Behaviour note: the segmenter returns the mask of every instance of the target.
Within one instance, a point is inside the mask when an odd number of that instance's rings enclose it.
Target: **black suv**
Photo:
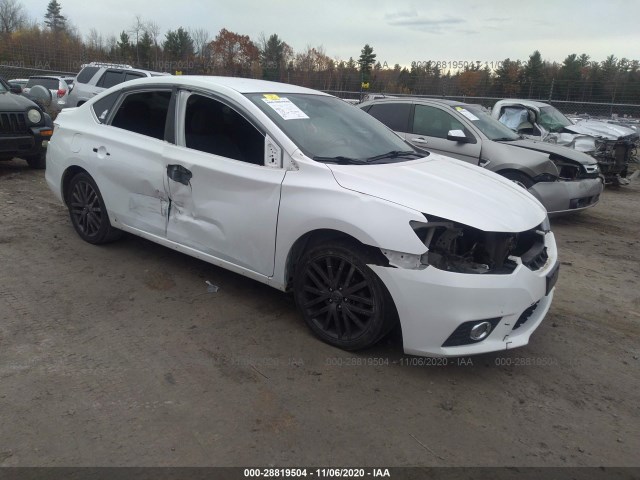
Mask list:
[[[50,116],[46,113],[34,102],[18,94],[18,88],[9,86],[4,80],[0,78],[0,160],[10,160],[15,157],[19,157],[25,159],[31,168],[44,169],[46,165],[46,146],[53,132],[53,122]]]

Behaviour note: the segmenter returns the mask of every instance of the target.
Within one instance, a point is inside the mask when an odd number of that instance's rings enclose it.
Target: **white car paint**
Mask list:
[[[521,232],[535,229],[545,222],[546,211],[535,198],[511,182],[484,169],[434,154],[425,159],[378,165],[342,165],[321,163],[310,158],[267,115],[243,94],[250,93],[325,95],[319,92],[290,85],[246,79],[183,76],[138,80],[114,87],[81,107],[64,110],[57,118],[55,131],[47,153],[46,181],[59,200],[64,201],[63,182],[69,167],[81,167],[93,177],[101,192],[113,226],[286,291],[292,274],[290,261],[297,241],[312,232],[324,229],[338,231],[390,255],[394,252],[417,259],[428,250],[409,223],[428,224],[425,213],[491,232]],[[449,273],[431,266],[398,267],[369,264],[388,289],[399,314],[405,352],[418,355],[465,355],[505,349],[525,344],[550,307],[553,291],[546,292],[546,277],[557,265],[557,253],[552,232],[540,231],[549,256],[544,266],[533,272],[514,256],[517,267],[509,275]],[[99,123],[91,107],[97,101],[118,90],[174,86],[210,92],[251,116],[254,124],[264,128],[283,154],[279,168],[249,164],[197,151],[178,145]],[[501,321],[484,341],[456,347],[441,346],[460,322],[499,317]],[[188,187],[167,178],[167,165],[184,165],[193,175]],[[511,333],[515,320],[536,301],[539,307],[519,331]]]

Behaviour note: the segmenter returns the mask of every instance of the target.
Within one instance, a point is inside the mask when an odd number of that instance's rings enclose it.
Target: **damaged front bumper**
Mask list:
[[[550,214],[554,214],[572,211],[576,211],[595,206],[599,201],[604,185],[601,178],[589,178],[580,180],[547,182],[538,182],[527,190],[540,201]]]
[[[421,269],[397,268],[374,265],[369,266],[381,279],[391,294],[397,309],[402,330],[404,353],[425,356],[462,356],[504,350],[528,344],[531,335],[543,320],[551,305],[558,269],[557,252],[553,233],[548,232],[543,236],[548,259],[539,269],[533,270],[521,263],[509,275],[493,274],[468,274],[441,270],[431,266]],[[470,338],[469,333],[472,326],[488,321],[493,326],[488,336],[478,341]]]

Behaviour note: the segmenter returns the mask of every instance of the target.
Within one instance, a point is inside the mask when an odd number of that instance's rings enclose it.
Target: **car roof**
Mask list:
[[[149,77],[144,79],[139,79],[120,84],[126,88],[133,85],[150,84],[158,85],[167,84],[198,87],[206,89],[220,87],[232,90],[242,94],[249,93],[296,93],[322,95],[329,96],[329,95],[318,91],[307,88],[289,84],[269,81],[246,78],[214,76],[180,75],[174,76]]]
[[[60,80],[64,77],[59,76],[49,75],[37,75],[33,76],[30,76],[29,79],[53,79]]]
[[[500,102],[498,103],[504,104],[508,104],[510,103],[526,105],[537,107],[539,108],[549,106],[549,104],[547,103],[542,102],[533,100],[523,99],[513,99],[509,98],[511,99],[506,99],[500,100]]]

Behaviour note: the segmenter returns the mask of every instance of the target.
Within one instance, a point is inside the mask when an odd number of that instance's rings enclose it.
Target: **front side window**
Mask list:
[[[465,134],[469,135],[468,131],[463,124],[450,114],[438,108],[424,105],[416,105],[414,113],[413,130],[413,134],[446,139],[450,130],[463,130]]]
[[[515,133],[505,125],[488,114],[478,107],[471,105],[456,105],[451,107],[454,110],[465,117],[489,139],[495,141],[511,141],[519,139],[519,135]]]
[[[424,154],[418,154],[412,147],[370,115],[335,97],[313,94],[289,94],[251,93],[245,95],[268,116],[308,157],[320,162],[358,164],[375,162],[380,163],[399,162],[424,157]]]
[[[368,111],[368,113],[394,131],[406,133],[408,129],[411,106],[411,103],[382,103],[380,104],[374,104]]]
[[[171,95],[171,91],[168,90],[164,91],[149,91],[127,94],[117,111],[111,124],[112,126],[161,140],[164,139],[165,126],[168,114]],[[103,112],[98,115],[99,119]]]
[[[185,146],[192,149],[249,163],[260,165],[264,165],[264,136],[256,128],[234,109],[217,100],[197,94],[191,94],[187,100],[185,115]]]

